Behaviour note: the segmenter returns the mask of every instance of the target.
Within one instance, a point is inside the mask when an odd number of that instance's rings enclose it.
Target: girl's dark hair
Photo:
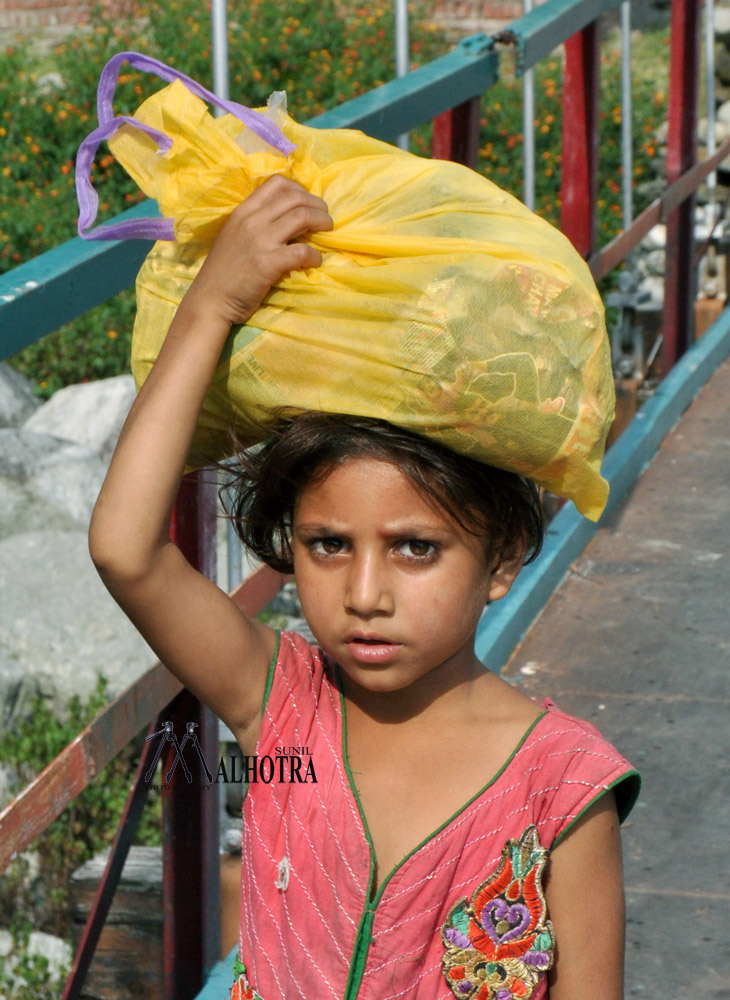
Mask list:
[[[290,538],[296,501],[304,487],[322,480],[340,463],[359,456],[390,462],[398,467],[423,497],[438,506],[469,532],[485,538],[488,558],[534,560],[542,546],[544,521],[538,486],[525,478],[462,456],[435,442],[377,419],[308,411],[293,413],[281,411],[276,422],[266,429],[270,436],[260,447],[247,450],[237,449],[237,465],[226,469],[230,477],[221,491],[222,499],[244,544],[269,566],[285,574],[294,571]]]

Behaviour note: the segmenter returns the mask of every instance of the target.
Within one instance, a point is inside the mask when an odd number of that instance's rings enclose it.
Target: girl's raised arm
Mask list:
[[[331,229],[332,222],[324,202],[291,180],[275,175],[233,211],[177,312],[160,354],[127,417],[92,517],[89,539],[91,557],[110,592],[171,672],[226,722],[245,748],[255,742],[269,663],[275,647],[274,631],[247,618],[221,590],[191,567],[169,537],[170,518],[202,403],[232,324],[247,323],[273,284],[289,271],[319,266],[322,257],[316,249],[297,240],[307,233]]]

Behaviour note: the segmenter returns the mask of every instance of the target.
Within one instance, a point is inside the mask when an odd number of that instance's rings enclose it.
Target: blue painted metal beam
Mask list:
[[[597,524],[582,518],[572,503],[566,504],[550,524],[543,550],[537,560],[522,571],[508,595],[485,611],[477,630],[476,649],[478,658],[493,670],[501,670],[517,645],[567,573],[571,565],[608,517],[626,498],[641,474],[654,457],[661,443],[713,373],[730,354],[730,310],[725,310],[706,334],[686,352],[660,384],[654,394],[634,417],[630,425],[607,453],[601,470],[610,484],[609,502],[602,518]]]
[[[233,982],[233,966],[237,953],[237,948],[234,948],[227,956],[215,965],[205,983],[204,987],[193,1000],[220,1000],[228,996]]]
[[[568,38],[585,27],[604,13],[619,6],[623,0],[571,0],[548,0],[512,23],[510,27],[494,36],[497,41],[516,45],[516,71],[522,73],[547,56]]]
[[[140,240],[129,241],[89,242],[76,237],[0,276],[0,360],[10,357],[25,347],[133,284],[144,257],[153,244]],[[157,214],[156,203],[148,201],[117,216],[119,220],[135,216]]]
[[[400,78],[387,83],[309,121],[309,125],[324,128],[352,128],[359,129],[377,138],[391,140],[443,112],[481,94],[495,83],[498,77],[498,58],[492,38],[479,34],[465,39],[451,52]]]

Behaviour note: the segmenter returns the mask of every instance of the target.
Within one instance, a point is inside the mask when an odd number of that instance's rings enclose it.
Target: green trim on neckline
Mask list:
[[[435,830],[409,851],[385,877],[371,901],[370,897],[376,860],[375,849],[363,808],[350,768],[350,762],[347,752],[347,714],[345,706],[345,696],[342,686],[339,666],[335,663],[335,678],[340,695],[340,713],[342,721],[342,757],[351,791],[355,800],[370,851],[370,877],[368,881],[368,900],[365,912],[374,912],[388,883],[398,870],[423,847],[454,822],[463,813],[501,777],[519,752],[534,729],[548,713],[547,709],[543,710],[529,726],[505,762],[493,776],[469,799]],[[345,996],[349,998],[349,993],[345,990]]]
[[[279,653],[281,641],[281,630],[275,629],[277,638],[274,652],[269,666],[261,711],[263,717],[273,684],[275,669]]]
[[[525,732],[507,759],[492,778],[435,830],[425,838],[402,858],[387,875],[381,884],[373,900],[373,906],[377,905],[387,884],[395,873],[413,856],[423,847],[447,828],[460,816],[501,777],[537,725],[548,714],[546,709],[531,724]]]
[[[357,997],[366,965],[370,942],[370,930],[374,917],[375,899],[371,901],[372,889],[375,875],[376,857],[374,846],[359,796],[351,772],[347,750],[347,724],[343,693],[338,665],[334,663],[335,678],[340,697],[342,740],[342,757],[349,785],[357,806],[365,836],[368,844],[370,861],[365,905],[356,934],[354,954],[352,958],[344,993],[343,1000]]]

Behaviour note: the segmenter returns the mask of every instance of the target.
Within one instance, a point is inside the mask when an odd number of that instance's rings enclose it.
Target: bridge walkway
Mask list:
[[[730,997],[730,787],[730,361],[725,361],[701,391],[622,505],[614,511],[577,560],[503,670],[533,697],[551,696],[563,709],[593,722],[643,773],[643,791],[623,835],[627,909],[626,997],[652,1000]]]

